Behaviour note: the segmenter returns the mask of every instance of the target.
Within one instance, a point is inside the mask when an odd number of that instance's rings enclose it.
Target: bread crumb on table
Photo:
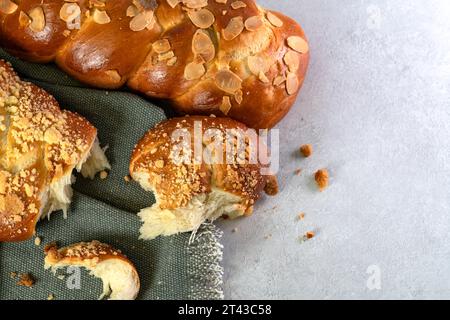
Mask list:
[[[302,169],[298,169],[294,171],[294,174],[298,176],[300,176],[302,172]]]
[[[320,169],[322,170],[318,170],[315,174],[315,180],[318,186],[320,191],[323,191],[328,187],[329,183],[329,174],[327,170],[328,169]]]
[[[279,192],[279,187],[277,178],[274,176],[270,176],[267,178],[267,182],[266,185],[264,189],[265,193],[270,196],[274,196],[278,194]]]
[[[306,239],[311,239],[315,237],[315,233],[311,231],[310,231],[306,233],[306,236],[305,234]]]
[[[47,300],[54,300],[54,295],[53,294],[49,294],[49,297],[48,295]]]
[[[41,238],[40,237],[36,237],[34,240],[34,244],[37,246],[40,246],[41,242]]]
[[[301,145],[300,152],[305,158],[307,158],[311,156],[313,152],[313,148],[311,144],[306,144],[302,146]]]
[[[11,272],[10,275],[10,276],[13,280],[17,275],[17,273],[15,272]]]
[[[300,220],[304,220],[305,216],[305,213],[301,212],[303,213],[299,213],[298,215],[298,219]]]
[[[233,233],[237,233],[238,232],[238,228],[234,228],[232,231]]]
[[[106,171],[101,171],[100,174],[100,179],[105,180],[108,176],[108,172]]]
[[[16,284],[20,286],[31,287],[34,285],[35,281],[31,274],[29,273],[23,273],[19,274],[19,282]]]
[[[127,174],[124,178],[125,182],[130,182],[131,180],[130,176],[128,175]]]

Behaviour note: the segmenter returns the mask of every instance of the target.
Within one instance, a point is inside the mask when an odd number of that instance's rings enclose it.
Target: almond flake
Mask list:
[[[21,11],[20,10],[19,17],[19,23],[21,27],[25,27],[29,25],[31,23],[31,19],[30,18],[25,12]]]
[[[241,78],[234,73],[228,70],[221,70],[216,74],[215,81],[217,86],[222,90],[228,93],[233,94],[240,89],[241,89],[242,83],[242,82]]]
[[[299,81],[297,75],[293,73],[288,73],[286,81],[286,89],[289,95],[292,95],[296,93],[299,87]]]
[[[235,17],[231,19],[227,27],[222,30],[222,34],[224,38],[224,39],[229,41],[234,39],[240,35],[244,29],[244,25],[243,18],[239,16],[240,17]]]
[[[258,29],[263,26],[263,22],[261,18],[258,16],[252,16],[245,21],[245,28],[249,31],[255,31]]]
[[[283,25],[283,21],[274,14],[273,13],[269,11],[266,16],[268,20],[273,26],[278,27],[282,27]]]
[[[238,9],[247,7],[246,3],[245,3],[241,1],[235,1],[231,3],[231,7],[234,9]]]
[[[205,62],[209,62],[214,59],[215,55],[215,48],[213,43],[207,31],[201,30],[197,30],[197,31],[194,35],[192,41],[192,52],[196,55],[200,55],[204,58]]]
[[[134,17],[139,14],[139,10],[135,5],[131,5],[127,8],[126,15],[128,17]]]
[[[0,12],[4,14],[11,14],[15,12],[18,8],[18,5],[15,3],[9,0],[0,0]]]
[[[32,9],[28,12],[29,17],[31,18],[31,22],[29,26],[32,31],[36,32],[40,32],[44,29],[46,24],[45,17],[42,7],[39,6]]]
[[[192,63],[187,64],[184,71],[184,76],[187,81],[194,80],[201,78],[206,72],[206,69],[203,64],[195,62],[190,62]]]
[[[92,17],[93,17],[94,22],[95,22],[98,24],[107,24],[111,22],[111,20],[109,16],[106,12],[106,11],[95,9],[94,9]]]
[[[288,51],[285,55],[283,59],[284,63],[288,66],[290,72],[295,72],[299,69],[300,63],[300,55],[296,52],[292,51]]]
[[[188,15],[193,24],[197,27],[202,29],[206,29],[210,27],[215,22],[215,18],[212,12],[207,9],[201,9],[197,11],[190,11],[189,10]]]
[[[151,10],[147,10],[140,13],[131,19],[130,24],[130,29],[137,32],[141,31],[149,27],[153,27],[154,23],[155,23],[154,16],[154,12]]]
[[[219,108],[221,112],[225,115],[229,115],[228,114],[232,106],[231,102],[230,97],[226,96],[224,96],[222,100],[222,102]]]
[[[290,48],[300,53],[307,53],[309,50],[309,46],[305,39],[302,38],[298,36],[292,36],[288,38],[287,37],[287,42]]]
[[[152,47],[155,52],[159,54],[164,53],[170,50],[171,48],[170,42],[166,39],[156,40],[152,45]]]

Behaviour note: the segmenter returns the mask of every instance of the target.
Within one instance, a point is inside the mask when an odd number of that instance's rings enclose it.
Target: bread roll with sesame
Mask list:
[[[130,176],[146,190],[154,192],[157,202],[152,207],[141,210],[139,215],[143,222],[140,232],[143,239],[152,239],[161,235],[166,236],[196,230],[205,220],[213,221],[221,217],[234,218],[251,214],[255,203],[264,189],[275,177],[266,175],[268,168],[250,156],[260,148],[267,149],[257,135],[252,135],[246,126],[232,119],[198,116],[171,119],[159,124],[148,132],[137,145],[132,155],[130,166]],[[227,148],[227,143],[234,147],[242,146],[238,149]],[[197,147],[203,148],[199,154]]]
[[[103,292],[99,299],[108,298],[108,300],[135,300],[140,290],[140,279],[135,267],[131,261],[120,251],[107,244],[101,243],[98,241],[93,241],[88,243],[84,242],[71,245],[60,249],[54,244],[50,245],[45,248],[45,269],[51,269],[55,274],[58,269],[70,266],[77,266],[86,268],[94,276],[101,279],[103,283]]]
[[[0,242],[26,240],[33,235],[38,220],[48,216],[54,211],[63,210],[65,215],[71,201],[72,193],[71,184],[73,180],[72,172],[75,168],[85,176],[93,178],[96,172],[111,168],[97,140],[97,130],[85,119],[78,114],[60,109],[56,100],[45,91],[30,83],[21,81],[8,62],[0,60]]]
[[[309,48],[305,33],[296,21],[280,13],[262,8],[253,0],[82,0],[74,1],[54,0],[50,1],[32,0],[0,0],[0,44],[11,53],[28,60],[38,62],[54,61],[65,71],[79,80],[97,87],[113,89],[127,84],[130,88],[154,98],[161,98],[169,101],[179,113],[228,116],[253,128],[271,128],[286,115],[294,103],[304,81],[309,61]]]

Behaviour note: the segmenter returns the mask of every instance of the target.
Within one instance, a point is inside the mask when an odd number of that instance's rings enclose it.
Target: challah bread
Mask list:
[[[54,244],[45,248],[45,269],[50,269],[54,272],[61,268],[72,266],[83,267],[90,271],[91,275],[101,279],[103,283],[103,292],[99,299],[107,298],[110,300],[135,300],[140,290],[140,279],[135,267],[131,261],[119,250],[115,249],[109,245],[96,241],[88,242],[84,242],[71,245],[60,249]]]
[[[0,0],[0,44],[11,53],[28,60],[38,62],[56,61],[59,66],[75,78],[94,86],[112,89],[126,85],[151,97],[166,99],[182,114],[226,115],[253,128],[271,128],[285,116],[293,104],[304,81],[309,59],[309,49],[305,34],[296,22],[282,14],[261,8],[252,0],[53,0],[49,1],[33,0]]]
[[[158,125],[147,133],[137,145],[132,155],[130,166],[130,174],[145,190],[154,192],[157,202],[152,207],[141,210],[139,215],[144,223],[140,231],[142,239],[152,239],[161,235],[166,236],[184,232],[194,231],[206,220],[213,221],[219,217],[234,218],[251,214],[255,203],[269,182],[273,181],[274,176],[266,176],[264,170],[268,168],[261,164],[257,158],[256,162],[249,156],[264,147],[257,135],[251,144],[245,125],[231,119],[199,116],[170,119]],[[231,146],[241,145],[242,149],[227,149],[229,142]]]
[[[33,235],[37,221],[54,211],[61,210],[65,213],[71,201],[72,192],[71,188],[73,168],[81,172],[86,176],[93,177],[97,171],[111,168],[96,138],[98,132],[88,121],[77,114],[67,111],[61,111],[57,102],[53,97],[33,84],[21,81],[8,63],[0,59],[0,242],[26,240]]]

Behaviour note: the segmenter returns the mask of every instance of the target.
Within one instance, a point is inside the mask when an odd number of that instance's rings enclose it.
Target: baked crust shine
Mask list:
[[[0,44],[11,53],[28,60],[38,62],[55,61],[61,68],[74,77],[93,86],[114,89],[126,84],[133,89],[152,97],[166,99],[180,114],[195,114],[228,116],[254,128],[271,128],[285,116],[292,106],[304,81],[309,60],[309,49],[305,34],[297,22],[282,14],[259,7],[254,0],[127,0],[101,1],[83,0],[73,1],[53,0],[49,1],[33,0],[12,1],[2,0],[0,14]]]

